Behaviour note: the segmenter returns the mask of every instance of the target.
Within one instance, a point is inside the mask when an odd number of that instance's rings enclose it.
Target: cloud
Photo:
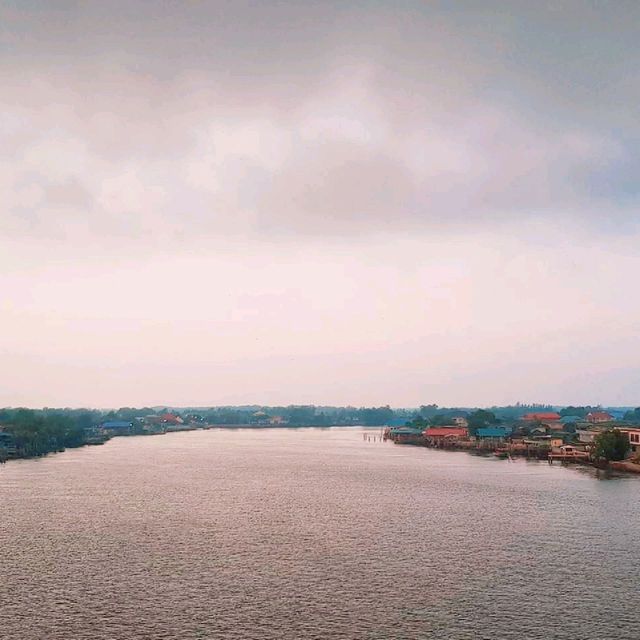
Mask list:
[[[417,233],[519,223],[522,219],[566,217],[580,224],[600,224],[605,215],[624,227],[635,222],[638,202],[638,123],[630,117],[639,85],[630,60],[638,60],[638,43],[630,39],[629,19],[639,11],[634,3],[549,3],[534,10],[527,3],[443,6],[403,2],[392,12],[377,4],[215,2],[150,8],[147,3],[31,3],[3,5],[3,91],[0,97],[0,232],[12,236],[72,238],[96,235],[116,238],[254,236],[334,236],[379,233]]]

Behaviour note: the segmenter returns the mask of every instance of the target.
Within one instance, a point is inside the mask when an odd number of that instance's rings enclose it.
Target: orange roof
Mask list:
[[[534,421],[538,420],[543,421],[545,420],[556,421],[561,419],[561,417],[558,413],[554,412],[536,412],[523,415],[521,419],[525,421]]]
[[[441,428],[428,428],[422,432],[425,437],[445,437],[449,436],[460,437],[466,436],[468,432],[466,428],[458,428],[454,427],[448,428],[445,427]]]

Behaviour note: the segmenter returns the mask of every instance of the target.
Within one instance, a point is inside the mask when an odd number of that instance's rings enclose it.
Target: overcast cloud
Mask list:
[[[640,404],[639,303],[635,303],[640,182],[640,3],[619,1],[543,2],[0,2],[0,358],[0,404],[100,404],[263,402],[478,403],[536,400]]]

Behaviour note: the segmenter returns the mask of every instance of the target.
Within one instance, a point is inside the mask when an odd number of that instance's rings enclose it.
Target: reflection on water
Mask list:
[[[105,446],[74,450],[35,461],[15,461],[0,468],[0,637],[7,640],[108,640],[192,638],[463,639],[638,639],[637,525],[640,520],[640,482],[635,478],[615,478],[599,483],[593,470],[581,471],[520,460],[513,462],[364,440],[358,429],[219,430],[113,440]]]

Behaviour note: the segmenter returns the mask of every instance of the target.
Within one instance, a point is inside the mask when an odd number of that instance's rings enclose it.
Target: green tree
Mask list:
[[[600,406],[569,406],[562,408],[559,412],[560,417],[570,416],[578,416],[583,418],[590,412],[603,410]]]
[[[596,457],[602,459],[609,461],[618,461],[626,458],[630,449],[630,443],[628,437],[623,433],[617,429],[613,429],[604,431],[597,435],[594,441],[595,446],[594,451]]]
[[[499,424],[500,422],[492,411],[480,409],[469,414],[468,419],[468,427],[470,435],[475,436],[478,428],[481,428],[493,425]]]
[[[429,419],[429,424],[433,426],[450,426],[455,424],[452,417],[445,415],[441,414],[437,414]]]
[[[425,429],[428,425],[428,421],[424,418],[419,415],[412,420],[405,423],[406,426]]]
[[[430,404],[428,405],[421,405],[419,412],[420,415],[425,418],[429,418],[436,414],[438,410],[438,404]]]
[[[360,411],[360,415],[361,419],[366,426],[378,426],[388,424],[389,421],[393,419],[394,415],[394,411],[387,405],[386,406],[374,408],[362,408]]]
[[[624,414],[624,420],[630,422],[636,423],[640,423],[640,407],[639,407],[632,410],[628,411]]]

